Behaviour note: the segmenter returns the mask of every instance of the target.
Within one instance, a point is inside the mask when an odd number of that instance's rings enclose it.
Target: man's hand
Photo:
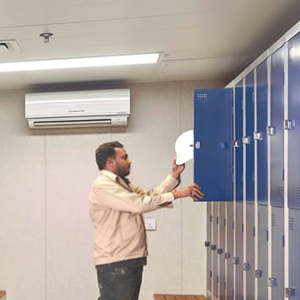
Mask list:
[[[173,190],[172,192],[174,196],[175,199],[179,198],[190,197],[195,201],[196,200],[200,198],[201,199],[202,199],[204,195],[202,191],[201,192],[201,187],[195,183],[194,183],[189,186],[178,190]]]
[[[171,175],[175,178],[177,179],[179,178],[181,173],[183,172],[185,168],[185,164],[177,165],[176,162],[176,156],[173,160],[172,167]]]

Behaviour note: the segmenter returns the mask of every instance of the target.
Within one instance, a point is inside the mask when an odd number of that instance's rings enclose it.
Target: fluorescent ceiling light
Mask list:
[[[0,63],[0,72],[8,72],[31,71],[43,70],[66,69],[76,68],[97,67],[120,66],[125,65],[129,65],[150,64],[157,63],[159,56],[158,52],[153,54],[146,54],[128,55],[112,56],[100,57],[82,58],[64,59],[50,60],[32,61],[22,62]]]

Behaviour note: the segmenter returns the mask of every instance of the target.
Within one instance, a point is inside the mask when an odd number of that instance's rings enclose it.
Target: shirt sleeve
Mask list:
[[[95,203],[99,202],[98,204],[105,206],[118,211],[122,211],[134,213],[143,213],[152,211],[160,208],[164,206],[169,206],[174,201],[174,197],[171,191],[173,188],[173,186],[177,184],[177,180],[171,176],[169,176],[162,183],[161,185],[154,189],[149,191],[141,187],[130,185],[133,190],[133,192],[130,191],[118,184],[106,182],[100,184],[96,184],[93,188],[91,197],[91,201]]]
[[[169,174],[160,185],[154,188],[155,189],[148,190],[142,187],[137,186],[130,184],[130,188],[135,192],[141,195],[159,195],[165,193],[170,192],[179,185],[180,182],[176,179],[170,174]]]

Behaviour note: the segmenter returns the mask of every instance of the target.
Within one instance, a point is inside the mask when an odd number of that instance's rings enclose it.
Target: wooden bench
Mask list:
[[[4,291],[0,290],[0,300],[5,298],[6,294],[6,291]]]
[[[208,299],[204,296],[202,295],[180,295],[162,294],[154,294],[154,300],[206,300]]]

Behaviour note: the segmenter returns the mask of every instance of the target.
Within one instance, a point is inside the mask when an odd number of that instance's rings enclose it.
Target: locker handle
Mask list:
[[[198,140],[195,144],[195,148],[198,149],[202,148],[201,147],[201,142],[199,141]]]
[[[245,137],[243,137],[243,144],[251,144],[251,137],[249,136]]]
[[[233,143],[233,147],[236,148],[240,147],[241,145],[240,141],[238,140],[234,140]]]
[[[276,131],[276,127],[274,126],[268,126],[267,129],[267,134],[271,136],[274,135],[275,135]]]
[[[217,250],[217,254],[219,254],[219,255],[223,253],[223,249],[222,248],[218,248]]]
[[[276,287],[277,285],[277,278],[271,277],[269,277],[268,280],[268,286],[271,287]]]
[[[205,247],[210,247],[210,241],[205,241]]]
[[[285,130],[289,130],[293,129],[295,125],[295,121],[293,120],[285,120],[284,122],[284,126]]]
[[[214,250],[212,251],[216,250],[216,245],[214,244],[211,245],[211,250]]]
[[[254,132],[253,135],[253,139],[256,140],[263,140],[263,133],[261,132]]]
[[[295,295],[295,289],[293,288],[285,288],[285,297],[288,298],[296,296]]]

